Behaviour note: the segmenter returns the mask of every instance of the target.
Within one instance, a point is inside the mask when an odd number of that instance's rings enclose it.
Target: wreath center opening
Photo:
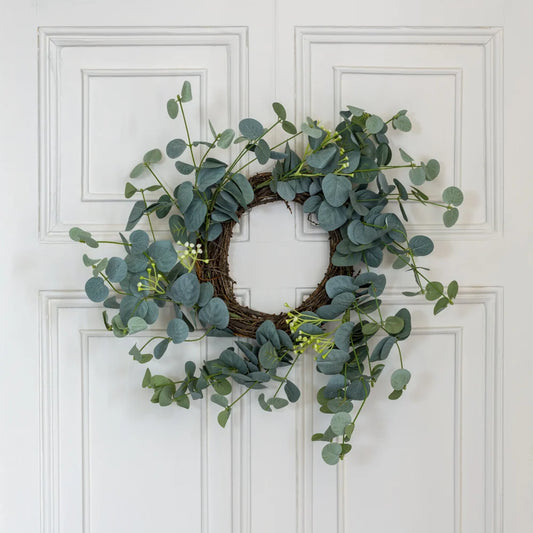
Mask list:
[[[300,287],[309,287],[311,292],[318,285],[328,266],[328,243],[323,241],[310,241],[294,240],[295,217],[301,217],[301,213],[296,212],[295,203],[287,204],[277,202],[269,205],[260,205],[247,212],[249,232],[249,240],[244,241],[235,237],[231,239],[229,250],[229,270],[236,287],[245,287],[249,289],[253,305],[262,311],[275,313],[284,311],[286,301],[293,307],[302,298],[295,299],[295,288]]]

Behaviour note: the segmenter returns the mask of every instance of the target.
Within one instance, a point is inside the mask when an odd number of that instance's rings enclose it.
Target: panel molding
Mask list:
[[[60,336],[58,314],[61,309],[81,310],[102,309],[100,304],[90,302],[82,291],[41,291],[39,296],[40,322],[40,506],[40,533],[57,533],[61,532],[60,515],[61,499],[59,478],[61,463],[59,439],[60,435],[59,408],[60,404],[59,383],[59,342]],[[91,338],[110,337],[106,330],[83,329],[78,332],[80,340],[81,378],[81,420],[82,436],[81,445],[82,467],[81,486],[82,500],[81,504],[80,530],[84,533],[91,533],[90,516],[90,474],[89,371],[89,355],[88,344]],[[209,400],[207,396],[201,402],[200,441],[200,457],[202,486],[200,500],[202,512],[201,521],[201,533],[210,533],[209,510],[208,442],[209,438],[208,404]],[[199,344],[203,360],[206,355],[206,342]],[[164,334],[163,330],[154,330],[154,334]],[[198,330],[195,334],[200,337],[202,332]]]
[[[503,291],[501,287],[462,287],[454,304],[459,306],[476,304],[482,306],[484,318],[485,387],[484,482],[484,533],[501,533],[503,525],[502,516],[503,502],[502,498],[503,484],[503,406],[502,402],[503,374]],[[313,511],[316,507],[312,491],[314,475],[314,446],[309,437],[314,431],[313,420],[314,408],[301,401],[298,405],[297,445],[298,515],[298,533],[316,533],[313,522]],[[454,533],[461,533],[461,515],[462,501],[460,472],[461,450],[461,403],[456,397],[454,408]],[[453,334],[455,338],[455,394],[460,393],[460,386],[462,350],[461,344],[463,327],[458,326],[412,328],[415,335],[430,334]],[[344,462],[337,465],[337,533],[347,533],[345,518],[347,505],[345,481],[346,475]],[[412,286],[386,290],[381,298],[384,305],[405,306],[422,306],[432,310],[432,304],[420,299],[409,299],[401,293],[406,290],[413,290]],[[303,385],[302,396],[314,399],[313,376],[315,372],[314,362],[305,357],[298,378]],[[313,289],[305,287],[296,288],[297,302],[302,301]]]
[[[464,224],[452,230],[438,226],[414,226],[413,230],[429,233],[436,237],[446,239],[490,237],[496,237],[503,232],[503,29],[498,27],[340,27],[325,26],[321,27],[295,27],[296,79],[296,120],[301,123],[309,113],[312,87],[311,58],[313,46],[323,44],[392,44],[437,45],[460,45],[481,47],[483,52],[483,94],[482,94],[485,123],[483,128],[484,136],[484,179],[486,195],[484,199],[486,220],[478,224]]]
[[[82,82],[82,148],[81,157],[82,161],[81,180],[81,202],[130,202],[131,200],[125,198],[123,193],[104,193],[91,190],[90,177],[90,143],[91,129],[90,110],[91,104],[90,89],[91,79],[102,78],[175,77],[194,77],[199,78],[200,95],[198,99],[202,102],[200,109],[201,116],[200,121],[202,139],[206,137],[207,113],[207,69],[128,69],[124,68],[104,69],[85,69],[81,70]],[[147,199],[152,198],[148,192]],[[155,199],[158,197],[151,196]]]
[[[184,46],[225,47],[228,60],[228,78],[227,105],[230,123],[237,123],[240,117],[248,115],[248,29],[244,27],[219,26],[221,27],[45,27],[39,28],[39,224],[40,241],[50,243],[70,243],[68,232],[72,224],[63,222],[61,218],[61,181],[59,161],[61,132],[59,121],[61,106],[60,84],[61,74],[61,52],[68,47],[87,47]],[[101,224],[83,224],[86,229],[92,232],[100,239],[109,239],[124,228]]]

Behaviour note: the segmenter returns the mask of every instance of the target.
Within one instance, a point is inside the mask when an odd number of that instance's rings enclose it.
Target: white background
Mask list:
[[[0,367],[0,531],[10,533],[100,533],[168,530],[208,533],[347,533],[351,531],[417,533],[523,533],[533,521],[533,435],[530,384],[533,368],[529,349],[532,243],[530,204],[532,192],[529,163],[533,84],[530,32],[533,10],[527,0],[332,2],[170,1],[2,0],[0,7],[0,151],[3,194],[2,219],[2,363]],[[190,79],[195,97],[189,111],[194,136],[207,135],[207,117],[221,130],[250,115],[266,123],[274,118],[269,104],[280,100],[298,123],[309,114],[333,128],[338,110],[349,103],[386,116],[407,107],[414,125],[413,133],[392,139],[418,158],[439,158],[443,170],[432,192],[456,183],[467,195],[457,227],[451,232],[440,224],[440,213],[413,212],[412,232],[424,232],[434,239],[437,251],[426,261],[435,279],[460,281],[458,303],[434,319],[429,305],[404,298],[400,292],[413,284],[409,277],[392,272],[385,301],[392,311],[411,303],[415,330],[404,350],[413,378],[406,396],[397,402],[387,401],[390,362],[361,417],[353,440],[354,450],[338,468],[326,466],[310,436],[328,423],[317,412],[314,395],[321,382],[309,357],[297,375],[305,396],[299,404],[277,413],[261,412],[253,398],[234,413],[225,431],[217,427],[215,406],[199,402],[188,411],[154,406],[139,385],[145,369],[130,360],[130,340],[117,340],[102,329],[99,306],[90,303],[81,290],[88,274],[81,262],[83,247],[68,241],[68,229],[75,224],[108,238],[121,229],[131,205],[121,197],[126,177],[145,151],[181,134],[166,116],[164,102],[180,88],[184,79]],[[231,248],[231,267],[243,302],[264,310],[279,310],[285,301],[295,305],[320,278],[325,266],[325,236],[280,204],[258,209],[245,218]],[[170,352],[150,368],[178,376],[187,358],[199,362],[220,352],[223,342],[193,343]],[[168,162],[161,167],[169,185],[182,180]]]

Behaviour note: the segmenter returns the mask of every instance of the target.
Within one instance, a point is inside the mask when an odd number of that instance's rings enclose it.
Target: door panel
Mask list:
[[[12,533],[103,533],[171,528],[202,533],[298,533],[349,532],[358,528],[377,533],[393,528],[400,533],[513,533],[526,530],[531,522],[533,428],[524,421],[533,406],[526,390],[533,367],[522,332],[528,332],[527,282],[532,260],[529,199],[533,191],[527,175],[528,129],[533,113],[527,100],[533,88],[533,67],[523,60],[531,51],[528,27],[533,11],[526,0],[436,4],[414,0],[364,5],[342,0],[329,7],[318,1],[217,2],[201,0],[185,7],[175,2],[25,0],[2,4],[0,62],[2,68],[0,146],[4,175],[4,234],[8,259],[2,263],[4,307],[4,363],[0,378],[0,530]],[[414,125],[411,134],[392,133],[390,143],[422,158],[435,157],[441,162],[442,174],[428,189],[435,199],[446,186],[457,185],[466,193],[458,225],[450,231],[440,223],[440,213],[412,206],[410,232],[429,234],[437,248],[426,262],[436,279],[460,281],[458,302],[435,319],[428,304],[401,296],[412,284],[409,276],[390,270],[384,302],[391,311],[407,305],[413,310],[414,333],[403,352],[414,377],[404,398],[394,403],[387,399],[391,360],[360,417],[352,441],[354,449],[337,468],[325,465],[311,435],[327,426],[327,417],[317,411],[315,395],[322,382],[310,354],[297,371],[303,400],[279,412],[265,413],[249,396],[222,430],[216,422],[217,408],[207,400],[194,402],[189,411],[155,406],[140,385],[145,370],[126,353],[134,342],[109,336],[102,326],[100,306],[90,303],[82,291],[87,276],[81,262],[82,246],[69,240],[68,229],[76,224],[107,240],[123,228],[131,203],[122,197],[127,175],[145,151],[182,134],[181,126],[167,118],[164,103],[188,78],[195,94],[188,111],[193,136],[209,136],[208,118],[221,130],[250,115],[266,123],[273,118],[270,102],[281,101],[298,124],[309,114],[334,128],[338,111],[348,103],[385,115],[407,107]],[[307,220],[299,206],[278,204],[258,208],[241,220],[230,247],[230,265],[241,303],[272,312],[300,303],[321,279],[327,262],[327,235]],[[227,340],[213,339],[182,346],[150,366],[152,371],[179,375],[186,359],[199,363],[230,345]],[[184,179],[165,161],[161,174],[171,189]]]

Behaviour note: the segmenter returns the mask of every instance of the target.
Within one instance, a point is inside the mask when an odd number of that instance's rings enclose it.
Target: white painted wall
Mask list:
[[[346,533],[360,529],[373,533],[393,530],[403,533],[523,533],[533,519],[533,429],[529,420],[533,405],[528,390],[533,364],[528,354],[528,278],[532,264],[528,133],[533,113],[529,100],[533,87],[529,30],[533,9],[526,0],[501,0],[436,3],[413,0],[361,4],[342,0],[328,6],[316,1],[214,2],[63,0],[3,0],[0,6],[0,102],[0,151],[4,189],[3,241],[8,248],[2,263],[4,346],[0,377],[0,531],[12,533],[142,533],[161,528],[202,533]],[[408,107],[415,129],[400,142],[407,152],[440,160],[443,170],[433,194],[452,183],[461,187],[466,197],[459,223],[452,232],[438,224],[439,214],[420,213],[411,229],[433,237],[437,252],[427,261],[437,279],[458,279],[461,289],[457,304],[435,319],[429,306],[420,301],[413,306],[414,334],[404,349],[413,378],[405,398],[393,403],[387,399],[387,371],[361,416],[352,452],[338,468],[327,467],[309,436],[326,424],[315,408],[314,393],[322,382],[307,359],[299,372],[305,400],[279,413],[266,413],[247,401],[224,431],[216,423],[216,411],[204,401],[188,411],[154,406],[139,385],[145,370],[126,355],[131,343],[115,339],[102,329],[99,306],[90,303],[81,291],[86,278],[79,245],[68,241],[68,228],[77,224],[105,238],[117,234],[130,208],[121,195],[127,173],[146,148],[163,145],[177,133],[162,104],[188,78],[196,97],[189,107],[195,135],[206,134],[208,117],[219,127],[236,126],[240,117],[251,115],[268,122],[271,101],[282,101],[298,123],[309,114],[333,126],[337,111],[347,103],[386,113]],[[269,311],[298,302],[322,275],[326,237],[307,223],[299,210],[292,216],[281,204],[260,208],[245,218],[231,248],[232,267],[242,301]],[[181,369],[183,357],[200,361],[219,352],[224,343],[213,340],[184,347],[153,365],[153,371]],[[396,272],[390,275],[386,304],[395,310],[406,303],[401,291],[412,282]],[[290,277],[281,279],[278,255],[282,250]],[[263,264],[262,280],[251,274],[250,263]],[[176,185],[178,177],[168,163],[166,181]]]

